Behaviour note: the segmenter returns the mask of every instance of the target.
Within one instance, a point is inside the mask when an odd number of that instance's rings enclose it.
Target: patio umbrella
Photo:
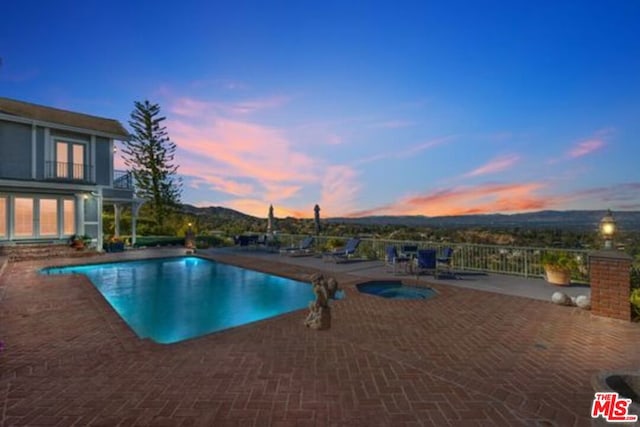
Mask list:
[[[271,234],[274,230],[274,212],[273,207],[274,206],[270,205],[268,216],[267,231],[267,233]]]
[[[320,232],[320,208],[318,204],[316,204],[314,208],[314,219],[315,233],[317,236]]]

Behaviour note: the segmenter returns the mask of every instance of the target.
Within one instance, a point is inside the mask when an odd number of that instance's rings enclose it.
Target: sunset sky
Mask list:
[[[184,182],[183,202],[201,206],[223,206],[264,217],[273,203],[276,216],[313,216],[313,205],[320,204],[322,217],[349,215],[435,215],[577,209],[640,210],[640,1],[634,0],[562,2],[554,1],[395,1],[268,1],[88,2],[4,2],[0,16],[0,96],[117,119],[126,125],[135,99],[160,103],[171,139],[178,145],[177,159]]]

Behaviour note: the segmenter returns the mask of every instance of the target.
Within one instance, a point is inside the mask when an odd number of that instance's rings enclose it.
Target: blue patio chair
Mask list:
[[[343,248],[339,248],[331,252],[323,254],[323,258],[332,260],[337,263],[341,261],[347,260],[353,256],[358,247],[361,242],[359,238],[350,238],[346,244]]]
[[[454,250],[450,247],[448,247],[443,250],[442,255],[436,259],[438,265],[445,268],[448,274],[457,278],[457,275],[453,272],[452,267],[452,259]]]
[[[403,256],[399,256],[397,250],[395,246],[391,245],[386,247],[385,250],[386,255],[385,260],[386,266],[392,268],[394,274],[397,273],[397,267],[403,264],[406,270],[407,264],[411,258]]]
[[[422,250],[418,250],[417,254],[416,263],[416,278],[418,278],[419,274],[426,271],[433,274],[436,279],[438,278],[438,266],[436,256],[436,251],[429,249],[424,249]]]

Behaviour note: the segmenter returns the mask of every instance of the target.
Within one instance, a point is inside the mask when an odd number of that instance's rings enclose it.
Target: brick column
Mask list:
[[[630,270],[632,258],[626,254],[615,250],[607,250],[589,253],[591,300],[591,311],[595,315],[629,321],[633,318],[629,300],[630,294]]]

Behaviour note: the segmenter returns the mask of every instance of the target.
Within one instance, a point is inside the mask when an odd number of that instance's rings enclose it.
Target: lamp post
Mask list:
[[[604,246],[606,250],[612,249],[612,240],[614,235],[616,231],[616,223],[611,210],[608,210],[606,215],[601,219],[599,227],[601,233],[605,241]]]

